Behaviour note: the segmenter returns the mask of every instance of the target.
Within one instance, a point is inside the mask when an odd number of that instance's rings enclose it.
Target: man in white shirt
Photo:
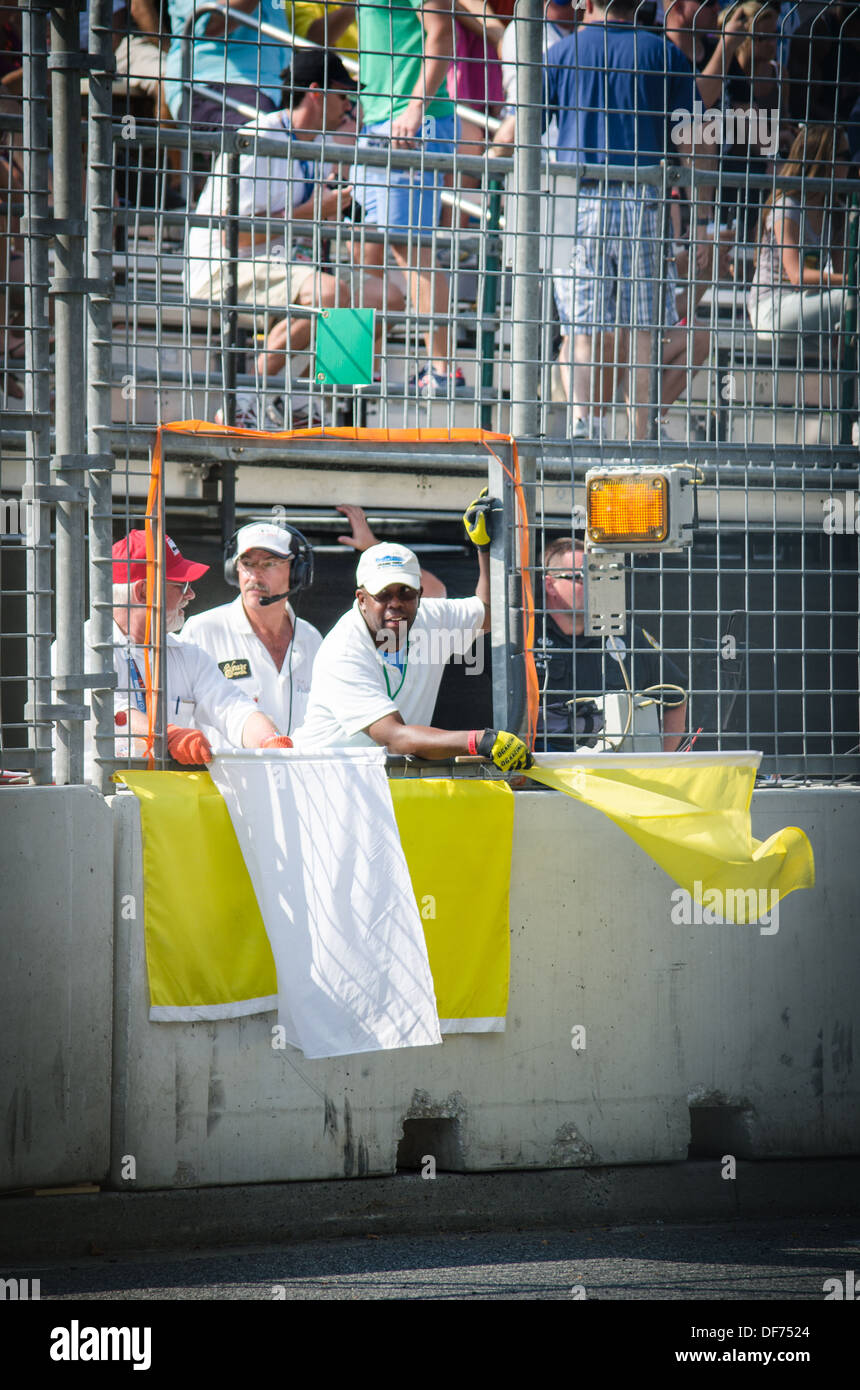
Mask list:
[[[214,660],[199,647],[178,641],[174,634],[183,626],[185,609],[195,596],[192,584],[210,567],[184,558],[170,537],[165,538],[166,669],[161,680],[169,754],[174,760],[189,766],[211,761],[212,749],[203,728],[216,730],[224,747],[286,747],[291,745],[267,715],[223,677]],[[148,731],[145,642],[146,616],[146,542],[143,530],[133,530],[113,546],[114,630],[113,661],[118,683],[114,699],[115,719],[121,738],[116,757],[141,756]],[[85,726],[85,780],[93,780],[93,736],[89,721]],[[93,664],[93,655],[87,641],[88,670]]]
[[[182,641],[194,643],[210,654],[236,693],[257,703],[275,719],[284,733],[289,734],[302,723],[310,690],[312,667],[323,638],[315,626],[297,617],[287,597],[311,585],[313,574],[313,551],[301,533],[277,519],[249,523],[240,529],[230,542],[225,555],[225,577],[241,591],[235,601],[192,616],[185,624]],[[216,730],[204,729],[214,747],[217,740]]]
[[[304,535],[274,515],[245,525],[229,541],[225,554],[225,578],[241,590],[235,601],[189,617],[183,629],[183,639],[197,644],[213,657],[224,675],[271,716],[285,734],[290,734],[302,724],[306,713],[314,660],[323,640],[316,627],[296,616],[288,598],[309,587],[313,578],[313,552]],[[351,534],[338,537],[341,544],[363,551],[378,543],[360,507],[346,503],[337,508],[350,522]],[[445,597],[445,588],[434,575],[422,570],[421,581],[425,594]],[[204,730],[214,746],[217,739],[215,730]]]
[[[481,498],[471,505],[463,520],[478,552],[479,576],[475,596],[467,599],[423,598],[419,560],[409,548],[384,542],[364,551],[357,569],[356,601],[325,638],[316,659],[307,716],[294,741],[301,751],[338,745],[382,745],[395,754],[411,754],[432,760],[481,753],[506,771],[530,766],[531,755],[516,736],[497,730],[447,731],[430,725],[444,666],[452,655],[464,655],[476,635],[490,628],[489,560],[491,499]]]

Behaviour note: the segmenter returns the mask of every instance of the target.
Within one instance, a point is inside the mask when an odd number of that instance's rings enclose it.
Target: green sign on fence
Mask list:
[[[373,354],[375,309],[330,308],[323,311],[316,322],[316,346],[315,373],[317,382],[333,385],[356,385],[371,384],[373,375]]]

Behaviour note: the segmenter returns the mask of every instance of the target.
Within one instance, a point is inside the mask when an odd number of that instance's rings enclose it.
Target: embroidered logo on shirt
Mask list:
[[[234,659],[218,662],[218,666],[228,680],[246,678],[251,675],[250,664],[248,660],[243,658]]]

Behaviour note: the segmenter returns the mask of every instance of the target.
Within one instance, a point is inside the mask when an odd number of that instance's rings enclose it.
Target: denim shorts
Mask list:
[[[353,173],[354,197],[362,205],[364,221],[385,228],[406,228],[416,231],[430,231],[437,225],[441,203],[443,172],[426,169],[401,169],[355,164]],[[453,153],[457,137],[457,123],[454,117],[430,117],[426,118],[416,139],[415,148],[420,153]],[[359,148],[389,149],[391,120],[363,127],[359,139]]]

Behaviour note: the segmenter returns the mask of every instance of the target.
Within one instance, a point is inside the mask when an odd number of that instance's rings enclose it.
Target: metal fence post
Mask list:
[[[518,589],[517,556],[516,498],[509,467],[506,472],[496,454],[488,458],[488,486],[490,495],[502,502],[501,515],[495,520],[490,551],[491,627],[493,718],[495,726],[516,733],[527,718],[522,650],[522,607]],[[506,445],[504,453],[511,454]]]
[[[543,84],[543,46],[544,22],[542,0],[518,0],[515,12],[518,75],[517,84],[518,104],[512,192],[515,205],[515,228],[512,301],[511,432],[518,443],[521,476],[530,529],[534,518],[536,455],[526,441],[535,441],[539,432],[540,406],[539,402],[542,292],[535,294],[535,285],[543,285],[540,264],[540,238]],[[524,698],[516,701],[517,708],[511,711],[516,720],[506,725],[513,732],[523,732],[527,715]],[[514,652],[522,652],[522,635],[510,621]],[[514,494],[509,488],[510,510],[505,516],[515,535]],[[513,596],[505,595],[509,605]]]
[[[54,779],[60,784],[84,781],[84,718],[83,691],[85,596],[85,559],[84,508],[87,500],[84,447],[84,305],[86,285],[84,281],[80,77],[82,65],[77,4],[51,10],[51,49],[47,65],[52,74],[52,133],[55,224],[55,274],[50,283],[55,305],[56,366],[55,371],[56,420],[54,469],[56,484],[56,690],[63,708],[57,719],[57,755]]]
[[[116,683],[112,660],[113,642],[112,597],[112,476],[115,463],[110,448],[111,412],[112,320],[111,290],[114,231],[112,157],[112,79],[113,57],[111,0],[90,0],[90,68],[87,182],[88,228],[87,272],[90,283],[101,283],[103,292],[90,292],[87,303],[87,439],[89,455],[90,644],[104,670],[92,692],[91,703],[96,759],[114,759],[115,755],[112,688]],[[96,783],[103,792],[109,789],[109,770],[96,761]]]
[[[47,85],[46,12],[35,6],[22,10],[24,97],[25,237],[25,325],[26,407],[31,416],[27,431],[25,493],[37,525],[27,545],[27,604],[28,700],[26,716],[32,727],[34,757],[31,773],[36,785],[51,782],[51,513],[46,491],[50,483],[50,330],[48,294],[49,274],[48,244],[52,226],[49,191],[49,151]]]
[[[227,160],[227,223],[225,231],[228,259],[224,282],[224,295],[225,307],[221,317],[222,355],[222,372],[224,387],[224,420],[229,425],[235,425],[236,409],[236,395],[238,316],[237,305],[239,181],[240,155],[235,146],[235,133],[232,134],[234,146]],[[220,467],[221,477],[221,518],[222,540],[226,546],[235,529],[235,464],[226,458]]]

